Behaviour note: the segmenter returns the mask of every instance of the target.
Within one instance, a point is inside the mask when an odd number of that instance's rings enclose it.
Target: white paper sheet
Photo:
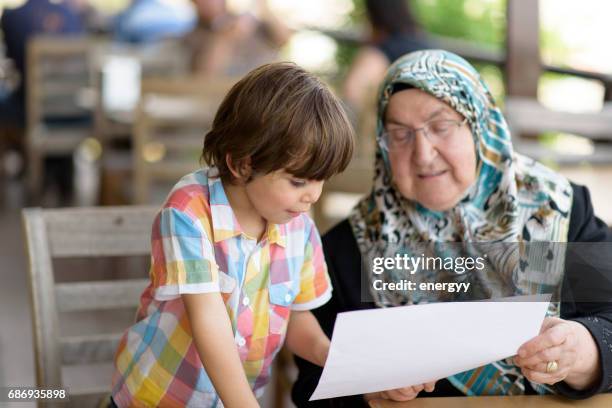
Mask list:
[[[329,355],[318,385],[311,398],[313,400],[380,391],[418,384],[436,380],[515,355],[521,344],[538,335],[548,306],[550,295],[509,298],[514,301],[439,303],[340,313],[335,323]]]

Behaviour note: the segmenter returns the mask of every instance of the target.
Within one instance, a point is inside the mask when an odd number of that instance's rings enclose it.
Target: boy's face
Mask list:
[[[251,204],[261,217],[272,223],[281,224],[285,223],[302,213],[309,211],[311,205],[319,199],[323,185],[323,181],[307,180],[298,178],[290,174],[283,170],[278,170],[265,175],[256,176],[249,182],[245,186],[247,196],[250,200]]]

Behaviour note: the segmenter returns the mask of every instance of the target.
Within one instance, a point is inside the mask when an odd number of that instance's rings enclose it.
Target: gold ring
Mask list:
[[[549,361],[547,364],[546,368],[546,372],[548,373],[552,373],[558,370],[558,365],[557,361]]]

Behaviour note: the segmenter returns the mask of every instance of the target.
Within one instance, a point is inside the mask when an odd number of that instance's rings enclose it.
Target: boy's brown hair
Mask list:
[[[228,154],[235,166],[249,158],[253,174],[265,174],[282,169],[299,178],[315,180],[324,180],[344,170],[351,159],[354,147],[353,130],[341,103],[322,81],[293,63],[283,62],[264,65],[252,71],[233,86],[222,102],[213,121],[212,128],[205,136],[202,158],[207,164],[216,166],[223,180],[234,180],[225,159]]]

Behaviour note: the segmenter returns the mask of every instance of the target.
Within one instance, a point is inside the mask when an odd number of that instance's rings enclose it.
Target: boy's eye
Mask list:
[[[306,185],[306,181],[305,180],[297,179],[291,179],[290,181],[293,186],[296,187],[302,187]]]

